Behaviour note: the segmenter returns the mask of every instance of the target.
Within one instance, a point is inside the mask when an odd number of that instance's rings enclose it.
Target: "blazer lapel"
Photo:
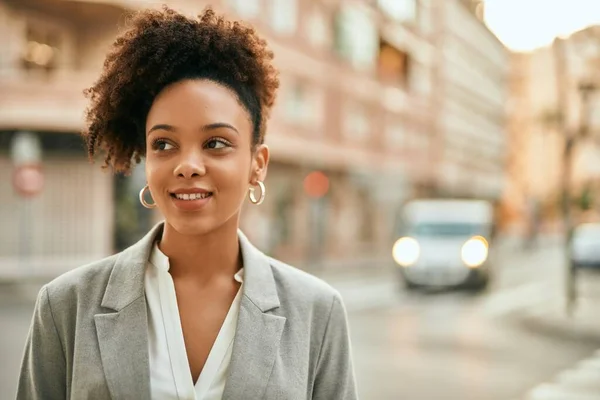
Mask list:
[[[159,224],[137,243],[120,254],[114,266],[106,288],[101,306],[113,311],[106,313],[95,314],[95,322],[102,363],[107,383],[112,399],[129,399],[133,396],[137,399],[150,399],[150,384],[149,371],[147,307],[144,292],[144,275],[149,253],[156,237],[162,232],[162,224]]]
[[[148,344],[147,335],[146,304],[142,296],[136,300],[129,306],[119,312],[95,315],[95,322],[103,367],[106,379],[112,399],[127,399],[133,397],[141,399],[150,399],[150,393]]]
[[[244,267],[244,274],[243,297],[241,302],[228,377],[224,391],[223,398],[228,399],[258,399],[263,398],[279,349],[280,339],[287,319],[271,312],[280,306],[275,282],[268,259],[265,255],[251,245],[244,235],[239,231],[239,237]]]

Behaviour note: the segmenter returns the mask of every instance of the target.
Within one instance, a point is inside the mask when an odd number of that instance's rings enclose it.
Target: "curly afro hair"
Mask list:
[[[241,104],[247,109],[253,126],[252,139],[253,146],[264,142],[266,120],[275,100],[276,91],[279,85],[278,73],[272,64],[273,54],[267,47],[266,42],[257,35],[254,29],[236,21],[230,21],[218,15],[210,8],[205,9],[196,19],[189,18],[167,7],[160,10],[145,10],[134,15],[131,21],[131,28],[117,38],[105,61],[102,74],[92,87],[85,90],[84,94],[91,100],[86,113],[86,129],[83,134],[91,160],[101,149],[106,153],[104,167],[111,167],[117,172],[130,173],[133,160],[138,164],[145,155],[145,120],[155,97],[167,85],[186,79],[209,79],[223,85],[236,93]]]

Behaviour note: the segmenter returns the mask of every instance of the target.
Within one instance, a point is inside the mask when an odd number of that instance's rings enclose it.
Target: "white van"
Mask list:
[[[481,200],[423,199],[409,201],[403,209],[398,235],[392,250],[393,257],[408,288],[423,286],[449,287],[456,286],[467,286],[480,290],[487,286],[490,275],[490,265],[489,256],[494,228],[494,208],[490,202]]]

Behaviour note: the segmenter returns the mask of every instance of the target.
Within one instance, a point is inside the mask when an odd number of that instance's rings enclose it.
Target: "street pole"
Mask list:
[[[571,316],[576,308],[577,296],[575,274],[575,267],[573,264],[571,254],[571,243],[573,235],[573,228],[571,208],[571,187],[573,150],[576,142],[576,133],[569,127],[567,117],[569,114],[568,102],[567,81],[568,74],[564,44],[562,39],[556,39],[553,46],[554,63],[556,70],[556,80],[558,111],[560,115],[559,122],[559,128],[564,138],[563,163],[561,181],[562,203],[562,210],[565,233],[565,253],[566,257],[565,264],[566,268],[565,273],[566,311],[567,315]]]
[[[17,132],[12,139],[11,148],[11,157],[13,164],[13,185],[15,190],[21,197],[19,204],[19,263],[20,273],[31,276],[34,274],[32,261],[33,221],[32,213],[33,211],[32,196],[39,194],[43,186],[43,176],[40,171],[41,165],[42,146],[39,138],[36,134],[29,132]]]

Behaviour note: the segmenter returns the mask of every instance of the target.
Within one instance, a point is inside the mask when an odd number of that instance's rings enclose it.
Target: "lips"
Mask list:
[[[181,189],[175,190],[169,193],[175,206],[183,211],[198,211],[207,205],[213,196],[213,192],[200,188],[188,188],[186,189]]]

